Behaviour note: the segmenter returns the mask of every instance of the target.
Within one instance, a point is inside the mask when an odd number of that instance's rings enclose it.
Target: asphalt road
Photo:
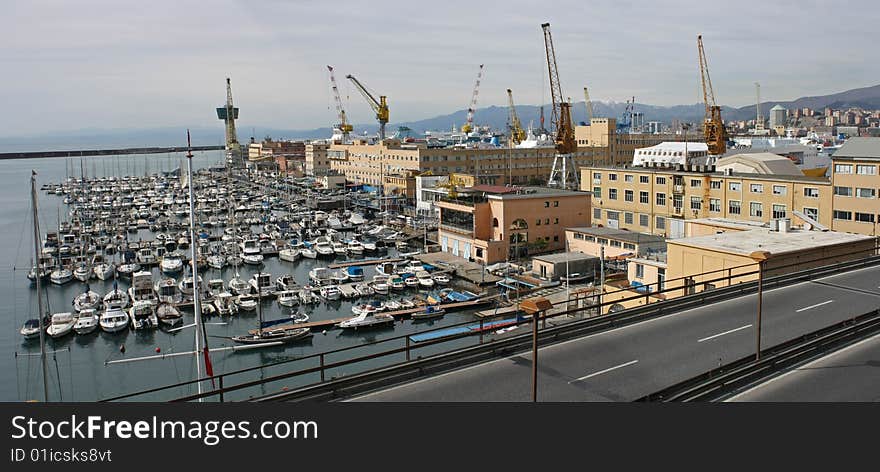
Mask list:
[[[726,401],[749,402],[880,402],[880,334],[794,369],[782,375],[731,398]]]
[[[632,325],[541,348],[539,352],[538,401],[630,401],[755,352],[757,295],[753,294],[684,311]],[[762,347],[768,347],[880,307],[880,267],[870,267],[793,285],[764,291],[762,333]],[[356,397],[353,401],[531,401],[531,356],[530,352],[499,359]]]

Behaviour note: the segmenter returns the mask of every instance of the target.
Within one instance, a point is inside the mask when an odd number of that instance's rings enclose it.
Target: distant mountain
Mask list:
[[[179,146],[185,139],[179,126],[145,129],[87,129],[24,137],[0,137],[0,152],[51,150],[68,150],[116,147]],[[855,107],[866,109],[880,109],[880,85],[876,85],[823,96],[804,97],[791,101],[764,101],[761,105],[764,116],[769,119],[769,109],[777,103],[789,109],[808,107],[820,111],[827,106],[836,109]],[[635,110],[644,114],[645,121],[659,121],[667,124],[676,119],[685,122],[699,122],[704,116],[704,105],[700,103],[690,105],[664,106],[636,103]],[[428,130],[437,131],[450,130],[454,124],[459,129],[466,120],[466,110],[462,109],[449,114],[414,121],[390,123],[386,126],[386,134],[393,135],[399,126],[409,127],[416,135]],[[319,139],[331,137],[332,131],[329,127],[301,130],[258,127],[257,141],[268,135],[275,139]],[[506,106],[491,106],[477,109],[475,123],[501,131],[507,130],[508,110]],[[192,128],[193,145],[221,145],[224,141],[223,126]],[[594,115],[598,117],[614,117],[619,119],[626,109],[626,103],[593,102]],[[523,126],[539,127],[541,107],[536,105],[518,105],[516,109]],[[755,117],[755,105],[737,108],[722,106],[722,115],[725,120],[747,120]],[[586,111],[583,101],[573,104],[573,120],[577,123],[585,121]],[[376,134],[377,123],[354,124],[356,134]],[[545,124],[549,129],[551,107],[544,104]],[[240,132],[239,137],[242,142],[247,142],[250,136]]]

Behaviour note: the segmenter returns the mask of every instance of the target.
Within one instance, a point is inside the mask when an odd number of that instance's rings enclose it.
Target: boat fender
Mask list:
[[[155,350],[156,353],[160,353],[161,352],[161,348],[160,347],[156,347]]]
[[[125,350],[125,346],[124,344],[120,346],[120,349],[119,349],[122,354],[125,354],[126,348]]]

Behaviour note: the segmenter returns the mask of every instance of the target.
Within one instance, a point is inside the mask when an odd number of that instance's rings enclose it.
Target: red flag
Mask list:
[[[203,349],[205,368],[206,373],[209,377],[213,377],[213,370],[209,355],[209,350],[206,345]],[[214,379],[212,379],[212,387],[214,387]]]

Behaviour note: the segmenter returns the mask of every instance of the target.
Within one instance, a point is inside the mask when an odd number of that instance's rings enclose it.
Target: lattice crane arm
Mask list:
[[[346,135],[353,130],[352,125],[348,123],[346,115],[339,92],[333,71],[332,66],[328,65],[327,67],[329,72],[331,85],[336,106],[337,115],[340,121],[338,126],[344,135]]]
[[[467,113],[467,117],[465,125],[462,126],[462,133],[469,133],[474,130],[473,121],[478,97],[478,93],[484,65],[480,64],[476,81],[473,90],[470,104]]]
[[[565,100],[560,81],[553,42],[549,23],[541,24],[544,35],[545,49],[548,67],[549,79],[553,108],[551,118],[551,124],[556,132],[556,149],[559,154],[571,154],[575,149],[574,130],[571,118],[571,104]]]
[[[584,89],[585,103],[585,104],[588,116],[589,123],[590,122],[591,122],[594,116],[592,103],[589,94],[588,89],[585,85]]]
[[[364,97],[376,114],[376,117],[380,124],[379,131],[379,135],[380,139],[385,139],[385,125],[389,119],[389,110],[385,95],[380,95],[378,100],[373,96],[365,86],[352,75],[350,74],[345,77],[352,81],[358,90]]]
[[[509,116],[510,138],[513,143],[519,144],[524,140],[526,135],[516,112],[515,106],[511,89],[507,89],[508,96]]]

